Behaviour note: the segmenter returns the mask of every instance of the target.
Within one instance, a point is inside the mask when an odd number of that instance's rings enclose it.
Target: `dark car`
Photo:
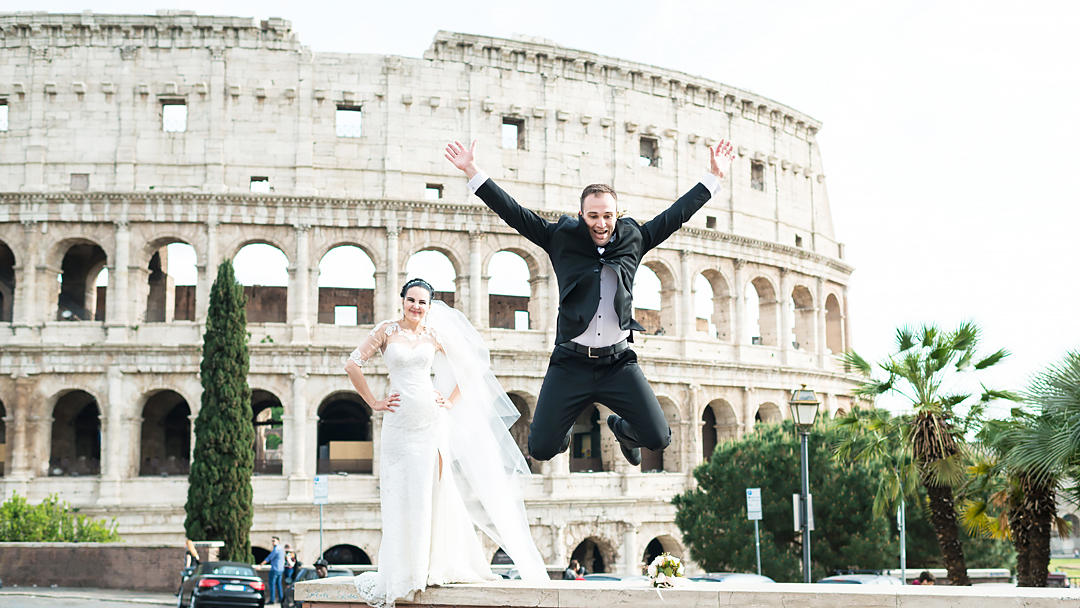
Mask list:
[[[309,566],[299,568],[292,581],[284,590],[283,598],[281,604],[281,608],[301,608],[304,602],[298,602],[294,600],[294,583],[319,579],[313,567]],[[353,576],[353,572],[345,568],[335,567],[328,568],[327,578]]]
[[[263,608],[266,599],[265,595],[266,589],[265,584],[250,564],[237,562],[219,561],[201,563],[184,582],[181,587],[177,604],[179,608],[208,608],[214,606],[244,608]]]

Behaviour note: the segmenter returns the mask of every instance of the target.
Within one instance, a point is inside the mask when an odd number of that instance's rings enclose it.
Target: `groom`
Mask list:
[[[637,467],[641,461],[641,447],[659,451],[669,446],[671,432],[656,397],[640,369],[635,352],[629,348],[633,330],[645,331],[633,317],[632,293],[634,277],[644,255],[668,238],[719,190],[725,169],[734,157],[731,143],[722,140],[710,153],[710,170],[697,185],[652,220],[640,225],[631,218],[618,218],[616,193],[610,186],[593,183],[582,191],[578,216],[565,215],[551,223],[521,206],[476,166],[476,140],[467,148],[457,141],[446,146],[445,157],[468,177],[470,190],[482,199],[504,222],[548,253],[559,284],[559,309],[555,345],[537,402],[528,440],[529,454],[537,460],[548,460],[568,448],[575,418],[594,401],[605,405],[615,412],[606,419],[628,461]]]

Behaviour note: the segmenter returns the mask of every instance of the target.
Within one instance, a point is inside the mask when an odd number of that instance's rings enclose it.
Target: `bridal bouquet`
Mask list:
[[[654,587],[670,587],[674,586],[675,577],[683,577],[683,565],[680,559],[666,552],[655,558],[647,569],[648,575]]]

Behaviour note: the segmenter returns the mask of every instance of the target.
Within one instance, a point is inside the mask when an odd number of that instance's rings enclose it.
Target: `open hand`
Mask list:
[[[400,405],[400,395],[397,393],[390,393],[385,399],[377,400],[372,405],[372,409],[376,411],[383,411],[394,412]]]
[[[730,165],[734,158],[735,154],[733,145],[729,141],[721,139],[715,148],[709,146],[710,154],[710,163],[709,172],[721,179],[726,175],[725,171]]]
[[[442,395],[438,390],[434,390],[435,404],[446,409],[453,407],[453,403]]]
[[[458,169],[466,173],[467,177],[471,178],[478,170],[475,164],[476,157],[475,152],[477,144],[477,140],[473,140],[467,150],[464,145],[457,141],[447,144],[444,156]]]

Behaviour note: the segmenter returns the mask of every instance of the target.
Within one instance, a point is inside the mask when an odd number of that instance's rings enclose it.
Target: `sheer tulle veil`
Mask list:
[[[440,301],[433,301],[427,316],[427,324],[435,333],[446,354],[437,355],[433,364],[436,388],[448,396],[456,383],[461,394],[454,407],[448,410],[449,459],[468,511],[475,524],[508,554],[524,580],[549,580],[545,566],[531,535],[523,502],[524,486],[532,472],[508,429],[519,418],[519,413],[491,371],[489,352],[479,334],[463,314]]]

